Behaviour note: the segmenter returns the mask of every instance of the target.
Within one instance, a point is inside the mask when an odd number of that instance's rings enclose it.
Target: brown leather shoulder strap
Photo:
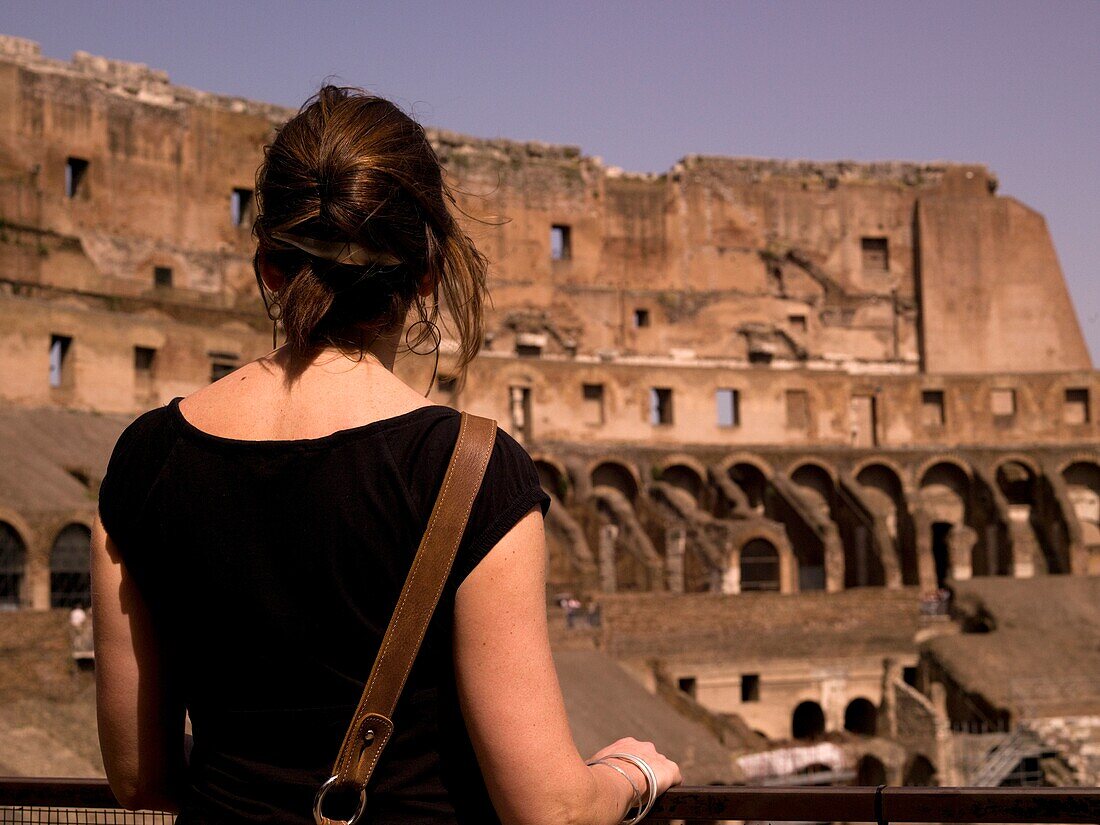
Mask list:
[[[457,441],[423,536],[383,639],[352,722],[346,734],[333,770],[332,784],[365,787],[393,731],[392,716],[451,569],[475,499],[480,488],[495,441],[496,421],[463,413]]]

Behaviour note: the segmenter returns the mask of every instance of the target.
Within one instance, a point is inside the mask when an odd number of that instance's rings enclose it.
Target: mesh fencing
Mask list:
[[[172,825],[175,820],[174,815],[152,811],[131,811],[120,809],[38,806],[0,806],[0,825]]]

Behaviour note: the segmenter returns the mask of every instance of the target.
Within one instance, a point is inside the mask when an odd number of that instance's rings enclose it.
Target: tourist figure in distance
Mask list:
[[[110,786],[124,806],[179,812],[178,825],[314,822],[314,796],[331,769],[432,507],[458,432],[459,413],[432,403],[392,374],[395,359],[406,346],[423,353],[438,344],[437,306],[448,307],[461,368],[475,356],[481,343],[486,262],[460,228],[439,162],[421,127],[387,100],[327,85],[274,137],[256,178],[255,271],[270,316],[283,327],[286,343],[209,386],[139,417],[119,438],[102,485],[92,553],[100,740]],[[514,440],[500,431],[440,603],[394,713],[394,731],[367,791],[369,823],[493,823],[606,825],[632,819],[680,777],[678,767],[647,743],[622,738],[584,762],[571,737],[547,639],[543,515],[548,502],[530,458]],[[185,758],[185,713],[190,716],[194,750]]]

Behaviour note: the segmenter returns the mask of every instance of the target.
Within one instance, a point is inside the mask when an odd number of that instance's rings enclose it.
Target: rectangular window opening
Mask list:
[[[253,190],[245,188],[234,188],[231,193],[230,204],[231,221],[235,227],[250,226],[254,218],[253,209]]]
[[[877,400],[873,394],[856,394],[850,397],[849,421],[851,445],[855,447],[873,447],[878,445]]]
[[[912,687],[917,687],[917,682],[918,670],[916,666],[905,666],[903,669],[903,681],[908,685]]]
[[[50,339],[49,360],[49,385],[53,388],[62,388],[71,385],[71,371],[68,367],[68,358],[73,339],[69,336],[53,334]]]
[[[239,355],[221,352],[210,352],[209,355],[211,359],[211,382],[214,382],[228,375],[237,369],[239,365]]]
[[[536,344],[522,343],[516,343],[516,353],[517,357],[536,358],[542,357],[542,347]]]
[[[992,413],[995,418],[1005,419],[1012,418],[1016,412],[1016,399],[1015,390],[1010,388],[993,388],[991,392],[990,400]]]
[[[741,702],[756,702],[760,700],[760,678],[759,674],[742,674],[741,679]]]
[[[677,680],[677,685],[680,691],[693,698],[696,696],[696,679],[693,677],[682,677]]]
[[[89,165],[89,161],[76,157],[68,157],[66,161],[65,172],[65,192],[67,197],[71,199],[76,197],[82,193],[83,189],[82,185]]]
[[[520,386],[511,386],[509,390],[511,418],[513,435],[520,441],[529,441],[532,437],[532,393],[530,387]]]
[[[672,390],[668,388],[651,388],[650,393],[650,424],[655,425],[671,425],[673,421]]]
[[[735,427],[740,425],[739,391],[735,389],[716,389],[717,421],[719,427]]]
[[[861,242],[862,267],[864,271],[871,271],[884,272],[889,270],[888,240],[883,237],[862,237]]]
[[[562,261],[571,259],[571,227],[567,225],[552,225],[550,234],[551,254],[552,261]]]
[[[799,333],[805,333],[807,330],[807,316],[800,314],[792,314],[788,316],[788,322],[792,331]]]
[[[147,347],[134,346],[134,366],[136,374],[140,377],[152,377],[156,359],[156,349]]]
[[[936,428],[943,427],[946,421],[945,416],[945,393],[941,390],[923,390],[921,396],[921,412],[922,424],[927,427]]]
[[[1065,392],[1064,417],[1065,422],[1069,424],[1086,424],[1091,422],[1090,396],[1088,388],[1067,388]]]
[[[173,282],[173,272],[170,267],[156,266],[154,269],[154,285],[157,287],[171,287]]]
[[[633,322],[634,328],[645,328],[650,326],[650,314],[648,309],[642,308],[636,308],[633,313]]]
[[[796,430],[808,430],[810,425],[810,419],[809,396],[807,390],[787,390],[785,394],[786,406],[786,420],[788,428]]]
[[[604,421],[604,384],[591,384],[585,383],[582,387],[582,416],[584,423],[591,425],[602,425]]]

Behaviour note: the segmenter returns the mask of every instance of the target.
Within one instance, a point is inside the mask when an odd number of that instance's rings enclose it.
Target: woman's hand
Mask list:
[[[657,795],[662,794],[671,787],[682,783],[682,776],[678,765],[657,751],[653,743],[641,741],[629,737],[618,740],[604,748],[591,757],[590,762],[617,753],[628,753],[638,757],[648,764],[657,778]],[[644,802],[647,779],[637,767],[625,760],[615,759],[616,766],[626,771],[642,792]]]

